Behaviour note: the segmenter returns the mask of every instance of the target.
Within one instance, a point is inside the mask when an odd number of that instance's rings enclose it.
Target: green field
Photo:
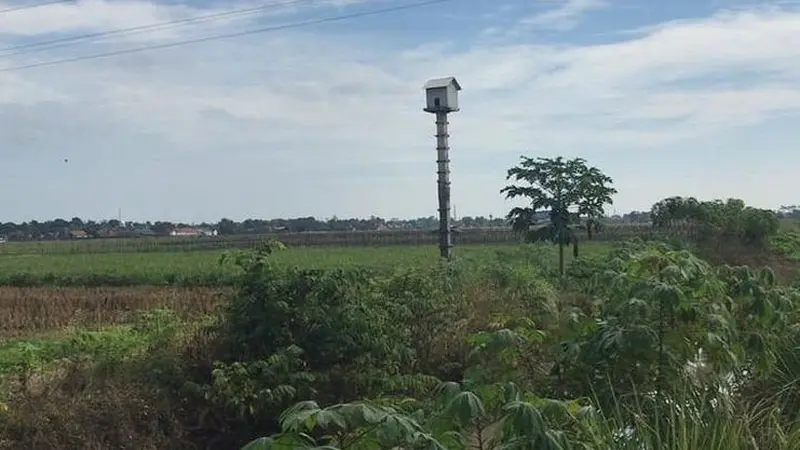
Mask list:
[[[212,251],[135,253],[57,254],[35,255],[0,255],[0,284],[23,285],[138,285],[151,284],[208,285],[231,284],[237,268],[231,264],[221,264],[220,259],[228,250]],[[436,246],[398,246],[393,247],[313,248],[304,247],[287,249],[274,255],[274,260],[280,264],[319,269],[352,267],[356,266],[384,270],[412,266],[422,267],[434,265],[440,260]],[[454,251],[455,258],[470,260],[487,260],[503,255],[520,254],[522,247],[502,245],[474,245],[457,247]],[[590,243],[584,247],[584,254],[597,253],[609,248],[611,243]],[[557,251],[555,246],[544,245],[541,250],[555,262]]]

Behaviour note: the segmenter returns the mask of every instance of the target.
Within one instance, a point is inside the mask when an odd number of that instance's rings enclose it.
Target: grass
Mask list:
[[[106,286],[161,285],[203,286],[232,284],[237,268],[230,264],[220,265],[219,260],[226,251],[197,251],[190,252],[68,254],[26,255],[0,255],[0,285],[27,286]],[[338,267],[366,267],[378,270],[389,270],[403,266],[430,266],[439,262],[438,249],[434,246],[399,246],[393,247],[312,248],[308,247],[290,248],[273,256],[278,263],[313,269],[322,269]],[[470,260],[484,260],[499,253],[512,253],[520,251],[518,246],[496,245],[474,245],[455,247],[454,252],[456,257]],[[591,243],[586,245],[583,254],[588,255],[609,248],[610,243]],[[554,262],[557,255],[556,247],[547,245],[544,251],[552,256]]]
[[[103,328],[95,331],[83,329],[65,329],[47,336],[36,338],[28,337],[8,340],[0,345],[0,378],[30,369],[39,368],[63,358],[84,355],[96,358],[101,353],[126,354],[133,353],[136,349],[144,347],[146,343],[130,325]]]

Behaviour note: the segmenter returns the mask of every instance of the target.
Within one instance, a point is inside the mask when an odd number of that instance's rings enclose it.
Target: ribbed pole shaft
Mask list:
[[[452,246],[450,212],[450,183],[448,129],[447,112],[436,112],[436,126],[438,178],[439,216],[439,230],[440,234],[439,245],[441,257],[450,260],[452,256]]]

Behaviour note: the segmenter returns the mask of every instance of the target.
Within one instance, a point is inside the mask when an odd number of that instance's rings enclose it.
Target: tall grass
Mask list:
[[[620,399],[610,411],[598,411],[595,419],[585,428],[591,448],[615,450],[800,450],[800,423],[796,418],[787,421],[783,410],[773,401],[750,403],[743,396],[729,394],[709,386],[702,388],[687,382],[682,388],[669,394],[637,393],[632,398]]]

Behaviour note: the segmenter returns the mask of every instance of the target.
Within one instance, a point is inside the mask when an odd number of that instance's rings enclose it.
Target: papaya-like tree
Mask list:
[[[531,158],[522,156],[520,164],[508,170],[506,180],[513,179],[515,183],[500,190],[509,199],[521,197],[530,199],[530,206],[513,208],[506,217],[516,231],[526,233],[528,240],[547,239],[559,245],[559,270],[561,275],[565,275],[564,250],[565,245],[573,244],[577,255],[577,236],[574,228],[581,227],[586,229],[590,239],[593,231],[598,231],[599,219],[603,216],[605,206],[613,203],[612,196],[618,192],[612,186],[613,180],[595,167],[589,166],[584,158],[566,159],[562,157],[550,158]],[[547,222],[538,228],[538,219],[543,216],[547,218]]]

